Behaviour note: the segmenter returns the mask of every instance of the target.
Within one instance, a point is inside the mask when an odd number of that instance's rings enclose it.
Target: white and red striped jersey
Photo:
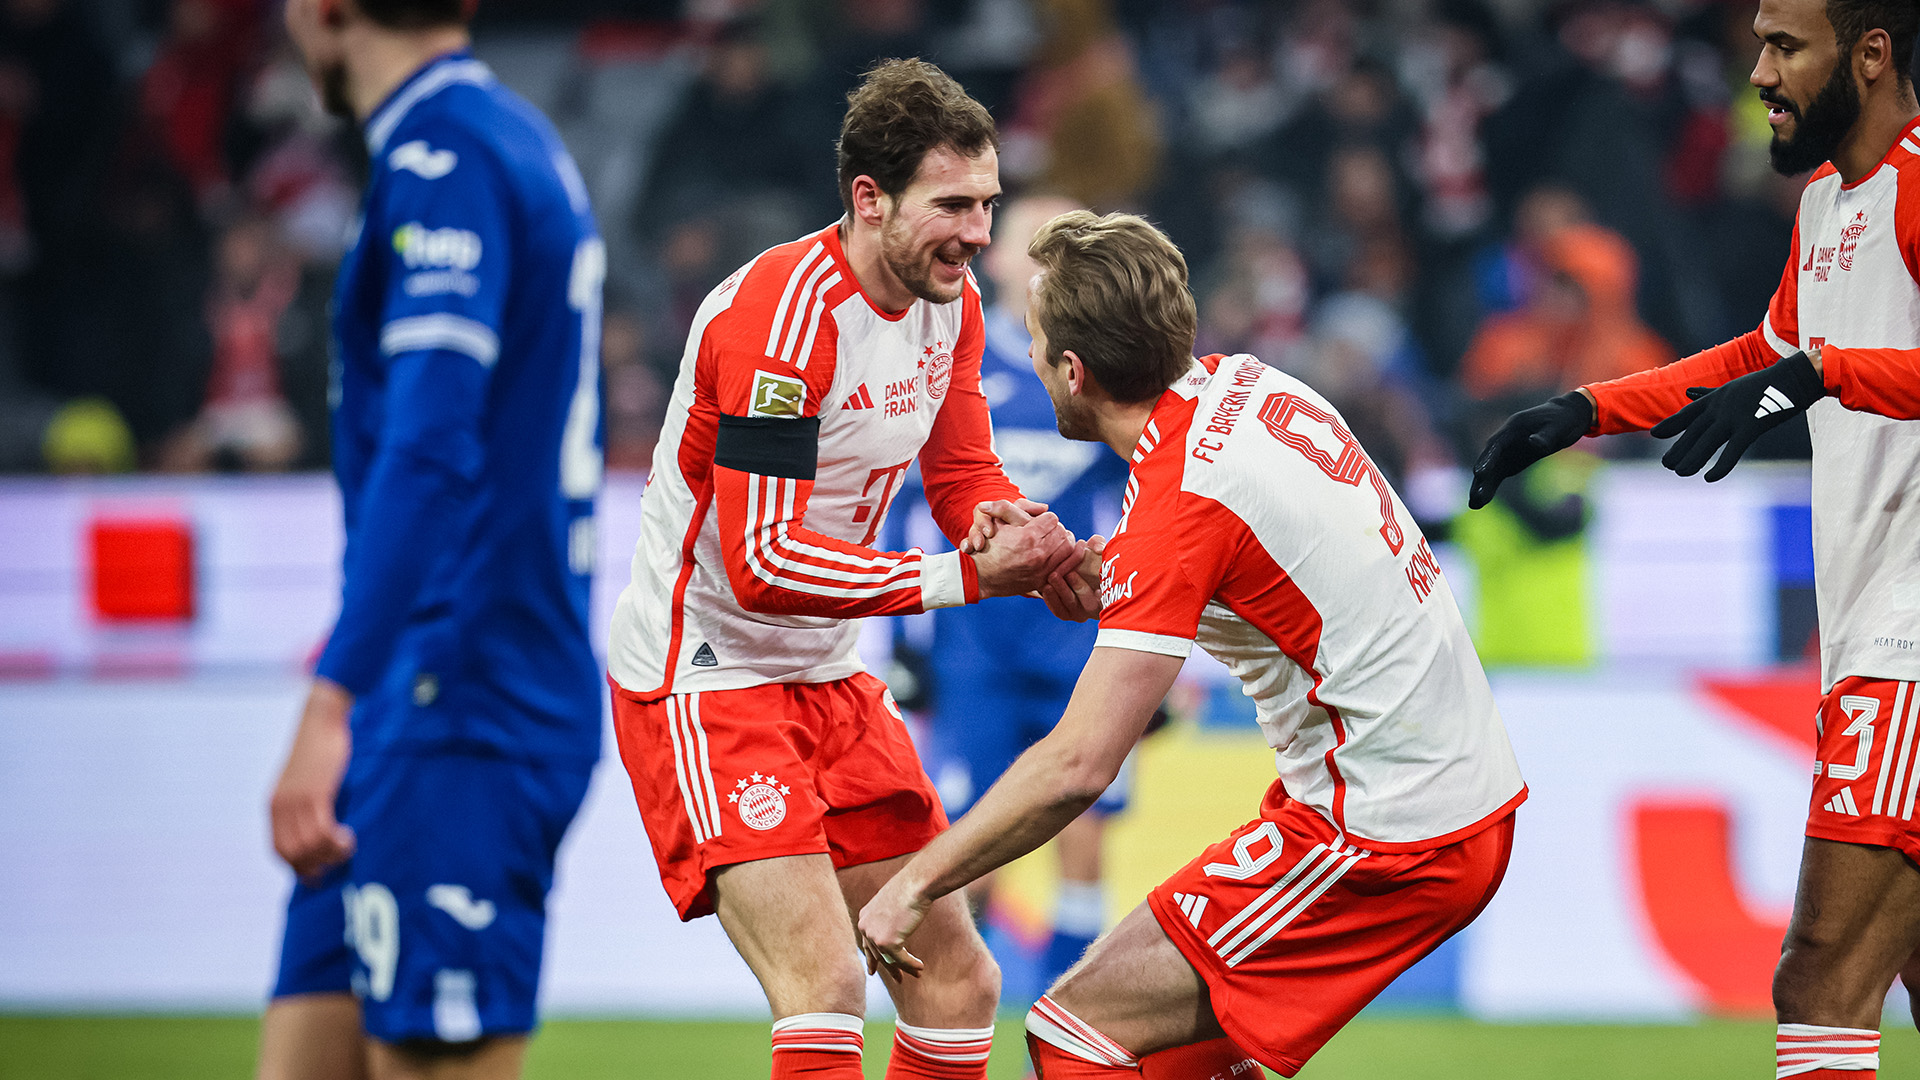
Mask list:
[[[1847,185],[1830,163],[1815,172],[1803,192],[1794,233],[1794,252],[1761,325],[1742,337],[1661,368],[1588,387],[1597,402],[1595,434],[1646,429],[1687,405],[1687,387],[1717,386],[1805,348],[1821,345],[1823,379],[1831,395],[1806,411],[1812,442],[1812,515],[1823,689],[1849,676],[1905,681],[1920,679],[1920,454],[1920,404],[1920,119],[1914,120],[1875,170]]]
[[[987,403],[978,386],[983,330],[979,293],[969,275],[960,299],[942,305],[919,300],[901,312],[884,312],[863,292],[843,252],[836,226],[762,253],[710,293],[695,316],[647,486],[631,581],[615,608],[609,652],[610,673],[622,687],[644,696],[724,690],[776,682],[825,682],[864,671],[855,651],[859,616],[918,612],[979,599],[972,559],[959,553],[885,552],[871,548],[906,471],[918,458],[934,520],[955,544],[965,536],[977,501],[1019,497],[993,452]],[[751,455],[716,464],[723,432],[752,436]]]
[[[1230,667],[1253,702],[1288,795],[1325,815],[1354,844],[1380,851],[1424,850],[1463,839],[1523,802],[1525,787],[1482,667],[1426,539],[1330,403],[1298,380],[1245,355],[1202,360],[1158,400],[1135,452],[1120,524],[1104,555],[1099,645],[1185,657],[1195,643]]]

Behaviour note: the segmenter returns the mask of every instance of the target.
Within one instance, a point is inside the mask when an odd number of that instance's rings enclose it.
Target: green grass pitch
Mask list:
[[[1772,1075],[1772,1025],[1764,1022],[1717,1021],[1672,1026],[1560,1025],[1491,1025],[1454,1018],[1362,1018],[1342,1033],[1300,1075],[1305,1080],[1418,1077],[1422,1080],[1722,1080],[1745,1080]],[[258,1022],[251,1018],[146,1016],[0,1016],[0,1080],[244,1080],[251,1076]],[[562,1020],[549,1023],[529,1051],[526,1080],[753,1080],[767,1076],[768,1047],[765,1023],[716,1021]],[[1920,1077],[1920,1035],[1888,1019],[1881,1077]],[[1002,1018],[989,1080],[1019,1080],[1025,1067],[1018,1017]],[[868,1029],[867,1075],[882,1076],[889,1029],[878,1022]]]

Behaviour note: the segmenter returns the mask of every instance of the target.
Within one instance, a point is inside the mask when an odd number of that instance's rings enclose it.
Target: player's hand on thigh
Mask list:
[[[960,550],[968,554],[982,552],[1001,524],[1025,525],[1033,516],[1047,511],[1046,504],[1022,498],[1015,500],[1001,500],[983,501],[975,507],[972,526],[967,537],[960,546]]]
[[[931,903],[904,884],[902,875],[895,875],[862,909],[857,920],[856,934],[870,973],[883,973],[897,981],[907,975],[919,978],[926,965],[906,949],[906,942],[925,918]]]
[[[285,765],[270,799],[269,809],[272,838],[276,853],[301,876],[309,879],[352,856],[355,846],[353,830],[336,820],[334,806],[350,755],[351,743],[347,720],[353,698],[347,691],[326,679],[317,679],[310,693]]]

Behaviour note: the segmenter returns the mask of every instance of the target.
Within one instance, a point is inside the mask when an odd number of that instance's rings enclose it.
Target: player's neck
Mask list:
[[[871,301],[882,310],[890,314],[902,311],[911,306],[918,297],[894,274],[882,256],[880,229],[861,222],[850,215],[842,219],[838,227],[842,250],[859,286]]]
[[[1143,402],[1124,405],[1109,400],[1100,407],[1096,416],[1096,424],[1101,440],[1123,459],[1130,460],[1141,439],[1158,398]]]
[[[1832,162],[1846,185],[1856,182],[1876,168],[1920,111],[1911,84],[1888,88],[1885,92],[1865,94],[1859,119],[1832,158]]]
[[[438,27],[419,31],[399,32],[382,29],[362,23],[358,33],[349,32],[347,71],[347,95],[355,116],[363,124],[370,120],[373,112],[405,81],[436,58],[469,47],[470,36],[464,27]]]

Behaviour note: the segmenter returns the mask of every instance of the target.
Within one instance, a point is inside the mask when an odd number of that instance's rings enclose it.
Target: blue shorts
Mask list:
[[[1064,712],[1080,673],[1078,667],[1047,672],[994,670],[978,653],[952,649],[944,656],[938,642],[931,657],[936,697],[925,760],[948,817],[958,819],[1006,770],[1020,754],[1051,732]],[[1104,816],[1118,813],[1127,808],[1133,760],[1131,753],[1119,775],[1095,803],[1091,811]]]
[[[545,900],[552,883],[556,851],[588,788],[590,767],[550,766],[459,754],[385,756],[350,766],[335,809],[339,819],[357,832],[356,855],[315,883],[297,882],[289,903],[275,996],[352,991],[361,1001],[365,1031],[381,1041],[431,1040],[455,1043],[532,1031],[544,938]]]

